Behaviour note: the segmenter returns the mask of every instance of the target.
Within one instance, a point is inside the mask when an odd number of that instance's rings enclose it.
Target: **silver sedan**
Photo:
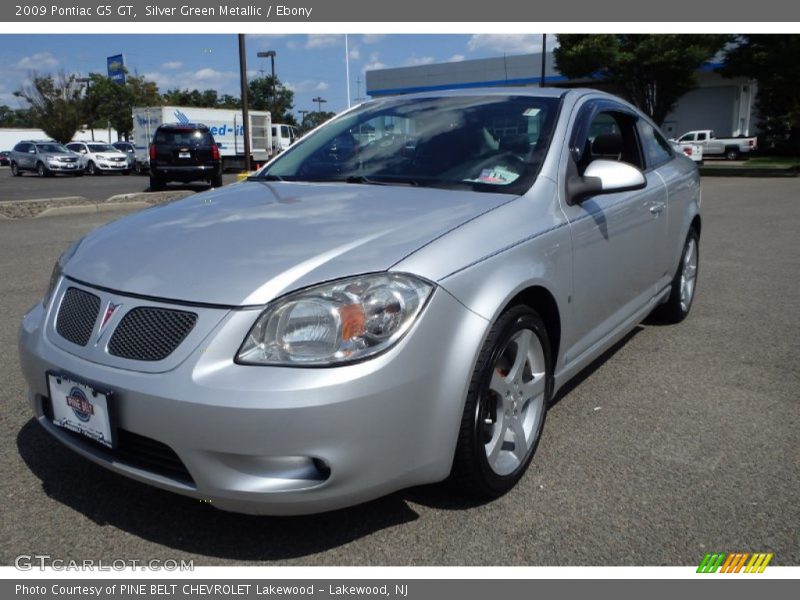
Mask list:
[[[414,95],[373,101],[350,110],[300,140],[247,181],[139,212],[98,229],[69,247],[55,265],[47,295],[24,316],[20,333],[21,361],[35,417],[49,433],[77,453],[120,474],[233,511],[263,514],[294,514],[324,511],[362,502],[406,487],[449,479],[463,492],[489,498],[508,492],[525,473],[539,444],[549,403],[558,389],[652,312],[674,323],[688,315],[695,292],[701,226],[699,177],[693,162],[673,149],[649,118],[619,99],[593,90],[512,89]]]

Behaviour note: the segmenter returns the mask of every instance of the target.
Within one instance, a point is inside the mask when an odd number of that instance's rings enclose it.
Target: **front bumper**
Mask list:
[[[326,511],[366,501],[405,487],[443,480],[449,473],[473,362],[488,323],[470,312],[442,289],[437,289],[419,320],[401,343],[382,355],[357,364],[333,368],[290,368],[243,366],[232,361],[258,310],[228,310],[215,329],[175,367],[165,372],[146,372],[92,362],[64,350],[53,343],[45,309],[39,304],[24,317],[19,340],[21,362],[35,416],[48,432],[81,455],[126,476],[202,500],[224,510],[257,514],[300,514]],[[47,390],[46,371],[63,371],[112,390],[117,426],[132,434],[149,438],[172,449],[192,477],[187,481],[157,473],[53,425],[45,414]]]
[[[129,168],[127,161],[97,161],[95,164],[98,169],[105,171],[109,171],[120,172],[128,170]]]
[[[54,163],[47,163],[47,168],[52,172],[68,172],[70,173],[83,172],[83,169],[77,162],[73,163]]]

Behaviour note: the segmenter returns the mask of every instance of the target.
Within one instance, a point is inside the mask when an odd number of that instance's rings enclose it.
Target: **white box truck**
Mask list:
[[[149,163],[149,147],[156,129],[161,123],[201,123],[207,126],[219,147],[224,169],[244,169],[244,125],[241,111],[233,109],[221,109],[169,106],[157,107],[133,107],[133,142],[135,146],[137,163],[146,168]],[[266,161],[272,154],[271,116],[269,111],[259,111],[249,110],[251,160],[257,163]]]

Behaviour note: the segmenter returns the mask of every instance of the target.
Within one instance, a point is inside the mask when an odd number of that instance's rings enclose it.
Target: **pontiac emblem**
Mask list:
[[[122,304],[116,304],[109,302],[107,306],[101,321],[98,331],[97,340],[101,337],[108,323],[115,312]]]

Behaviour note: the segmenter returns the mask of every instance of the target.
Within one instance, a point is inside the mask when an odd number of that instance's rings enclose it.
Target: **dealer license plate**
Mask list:
[[[58,426],[83,435],[110,448],[113,447],[113,443],[111,421],[109,413],[109,399],[110,393],[97,391],[89,385],[59,374],[48,373],[48,382],[53,411],[53,423]]]

